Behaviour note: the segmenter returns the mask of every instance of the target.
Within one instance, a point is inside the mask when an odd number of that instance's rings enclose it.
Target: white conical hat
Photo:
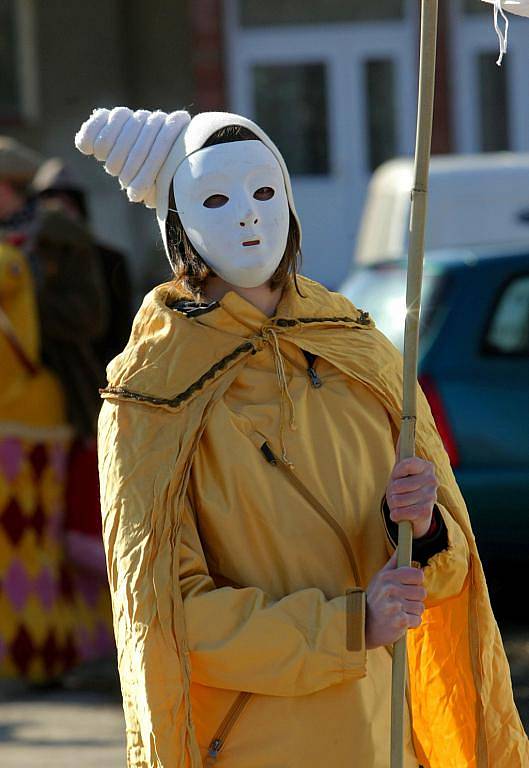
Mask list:
[[[301,238],[301,227],[295,207],[289,173],[280,151],[262,129],[252,121],[240,115],[222,112],[203,112],[192,118],[187,111],[166,112],[141,110],[134,112],[125,106],[112,109],[96,109],[76,134],[75,145],[83,154],[92,155],[104,163],[105,170],[110,174],[118,177],[122,189],[126,189],[129,200],[143,203],[150,208],[156,208],[156,213],[165,248],[167,253],[166,230],[170,187],[176,170],[187,157],[200,149],[215,132],[225,127],[235,125],[248,128],[271,150],[281,167],[290,208],[296,220]]]
[[[176,139],[191,119],[187,111],[179,111],[168,114],[161,111],[138,110],[134,112],[126,107],[116,107],[112,109],[95,109],[90,117],[81,127],[75,137],[75,145],[83,154],[93,155],[99,160],[105,163],[105,169],[111,176],[117,176],[122,188],[126,189],[129,200],[133,202],[141,202],[153,209],[156,205],[155,180],[173,146]]]

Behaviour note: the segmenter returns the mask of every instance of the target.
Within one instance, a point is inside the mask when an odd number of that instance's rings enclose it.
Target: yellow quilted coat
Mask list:
[[[388,648],[365,651],[365,588],[393,551],[379,508],[393,463],[401,409],[401,359],[368,317],[343,298],[302,277],[300,296],[289,282],[272,319],[233,292],[211,305],[190,311],[177,300],[187,298],[175,284],[162,285],[147,296],[137,316],[128,347],[111,363],[99,431],[103,523],[126,721],[128,765],[137,768],[198,768],[203,765],[233,768],[318,768],[324,766],[388,767],[390,655]],[[417,454],[434,461],[440,483],[438,505],[447,528],[448,548],[430,558],[424,570],[429,599],[421,627],[408,635],[410,678],[405,739],[405,768],[519,768],[529,765],[528,743],[514,705],[508,666],[493,615],[468,516],[425,401],[421,395],[417,435]]]

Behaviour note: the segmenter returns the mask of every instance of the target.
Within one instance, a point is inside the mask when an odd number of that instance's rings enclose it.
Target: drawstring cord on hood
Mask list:
[[[285,426],[287,419],[286,407],[288,405],[290,413],[288,420],[288,425],[293,432],[298,428],[295,421],[295,406],[289,391],[283,357],[279,345],[277,330],[269,326],[262,328],[262,336],[264,340],[270,344],[272,350],[276,372],[280,393],[280,443],[283,462],[287,464],[291,470],[294,466],[287,456],[285,441]]]
[[[290,469],[294,469],[294,465],[288,458],[285,441],[285,427],[288,419],[288,426],[294,432],[297,428],[295,417],[295,406],[289,390],[284,362],[284,358],[288,359],[292,365],[296,365],[287,354],[281,352],[278,336],[283,330],[282,320],[279,320],[277,325],[268,324],[261,327],[260,335],[252,337],[252,343],[256,344],[256,349],[261,347],[259,341],[270,344],[272,352],[280,394],[280,443],[282,460]],[[224,304],[223,309],[235,320],[244,325],[249,329],[254,330],[253,326],[242,317],[231,313]],[[290,332],[301,327],[299,321],[293,320],[288,322],[288,328]],[[287,417],[287,406],[290,411]]]

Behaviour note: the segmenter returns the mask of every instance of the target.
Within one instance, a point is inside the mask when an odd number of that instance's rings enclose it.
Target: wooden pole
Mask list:
[[[438,11],[438,0],[422,0],[419,87],[415,163],[415,180],[412,192],[406,301],[407,309],[405,331],[403,377],[403,412],[399,448],[399,460],[412,457],[415,451],[415,438],[419,328],[427,203],[427,194],[432,132],[435,83],[435,69]],[[405,696],[407,672],[406,635],[394,644],[392,676],[391,742],[391,768],[403,768],[403,741]],[[397,567],[411,565],[412,539],[412,524],[406,521],[399,524]]]

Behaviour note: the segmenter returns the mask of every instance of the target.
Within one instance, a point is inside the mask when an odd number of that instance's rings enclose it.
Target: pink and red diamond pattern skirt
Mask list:
[[[65,494],[70,443],[68,431],[62,428],[36,429],[14,426],[14,430],[0,433],[0,677],[20,677],[32,682],[43,682],[60,676],[79,661],[112,652],[113,646],[108,588],[103,579],[91,579],[76,570],[66,558],[64,542]]]

